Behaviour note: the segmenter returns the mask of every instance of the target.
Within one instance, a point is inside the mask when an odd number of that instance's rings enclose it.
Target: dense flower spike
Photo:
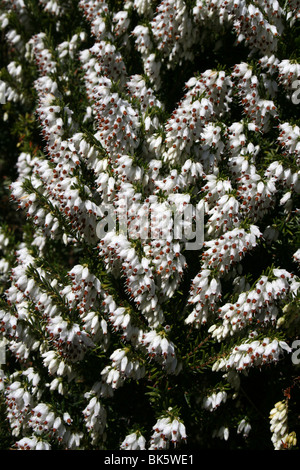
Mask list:
[[[223,402],[226,402],[227,396],[227,395],[226,391],[219,391],[218,393],[214,392],[210,395],[204,398],[202,406],[209,411],[213,411],[219,407]]]
[[[299,303],[300,288],[299,203],[300,127],[298,117],[300,79],[299,46],[295,38],[299,31],[300,5],[298,0],[193,0],[119,0],[81,0],[77,2],[58,0],[2,0],[0,8],[1,54],[6,65],[0,71],[0,107],[1,133],[0,172],[4,182],[0,189],[0,360],[0,386],[5,418],[0,420],[7,423],[12,439],[8,447],[23,450],[84,449],[158,450],[213,447],[216,438],[221,448],[257,447],[261,419],[252,411],[258,408],[270,421],[270,445],[276,450],[296,447],[297,435],[288,429],[288,416],[297,415],[293,393],[298,384],[293,368],[298,359]],[[252,392],[262,386],[266,391],[264,403]],[[274,407],[272,400],[276,394],[279,400]]]

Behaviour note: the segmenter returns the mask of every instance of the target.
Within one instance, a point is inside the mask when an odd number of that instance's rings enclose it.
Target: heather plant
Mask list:
[[[299,230],[300,94],[300,1],[254,0],[162,0],[1,0],[0,149],[0,320],[1,360],[0,380],[1,448],[58,450],[265,449],[296,449],[299,430],[299,294],[300,234]]]

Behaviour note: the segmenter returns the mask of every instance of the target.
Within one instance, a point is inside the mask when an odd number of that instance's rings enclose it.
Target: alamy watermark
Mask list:
[[[130,239],[151,240],[169,240],[169,239],[181,241],[185,244],[186,250],[198,250],[203,247],[204,239],[204,210],[203,206],[196,206],[186,203],[178,205],[167,202],[157,203],[144,202],[140,203],[128,204],[127,198],[123,198],[118,201],[117,207],[113,204],[102,204],[99,209],[103,215],[96,228],[96,232],[99,239],[103,239],[108,233],[113,232],[123,234]]]

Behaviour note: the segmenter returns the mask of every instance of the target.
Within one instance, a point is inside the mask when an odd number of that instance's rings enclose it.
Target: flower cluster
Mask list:
[[[214,363],[213,368],[215,370],[225,370],[223,371],[234,369],[240,371],[242,371],[251,367],[258,367],[271,362],[277,362],[283,355],[285,351],[291,351],[291,349],[284,341],[280,341],[276,339],[271,339],[267,337],[263,339],[254,339],[252,342],[252,337],[256,335],[252,333],[248,340],[237,346],[235,346],[228,356],[221,359]]]
[[[243,329],[247,325],[252,325],[255,323],[264,324],[270,322],[275,323],[278,315],[278,307],[282,301],[292,292],[298,290],[299,286],[291,274],[283,270],[278,269],[273,271],[274,280],[269,279],[268,276],[262,276],[253,289],[249,291],[243,291],[239,296],[235,304],[226,304],[219,308],[219,318],[223,320],[221,325],[212,325],[210,329],[212,336],[217,338],[219,341],[229,335],[232,335],[235,331]]]
[[[219,391],[218,393],[214,392],[210,395],[204,398],[202,406],[207,410],[212,411],[213,411],[218,408],[221,404],[226,402],[227,396],[227,395],[226,391]]]
[[[121,449],[124,450],[145,450],[146,441],[144,437],[139,432],[135,432],[126,436],[124,440],[121,445]]]
[[[286,401],[281,401],[276,403],[274,407],[270,413],[270,428],[272,435],[271,439],[275,450],[281,450],[293,447],[297,445],[297,440],[294,432],[288,433],[288,409]]]
[[[157,421],[153,427],[153,433],[151,437],[151,443],[149,449],[152,450],[160,450],[169,449],[171,443],[176,449],[176,446],[187,439],[185,427],[184,425],[177,417],[169,415],[170,416],[163,417],[157,420]]]

